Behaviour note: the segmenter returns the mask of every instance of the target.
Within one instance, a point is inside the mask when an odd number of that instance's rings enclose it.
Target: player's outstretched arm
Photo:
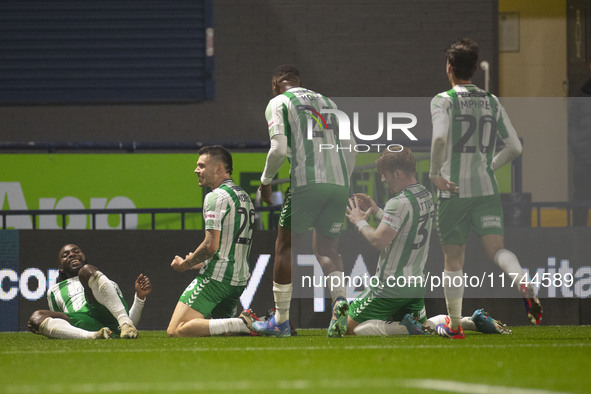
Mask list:
[[[141,273],[135,281],[135,292],[134,301],[129,311],[129,316],[135,327],[139,324],[141,316],[143,311],[145,300],[148,294],[150,294],[152,290],[152,285],[148,277]]]

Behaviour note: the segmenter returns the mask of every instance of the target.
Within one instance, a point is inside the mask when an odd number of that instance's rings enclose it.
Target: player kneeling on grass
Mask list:
[[[369,288],[353,301],[349,307],[345,299],[335,304],[333,315],[328,331],[328,337],[341,337],[346,334],[353,335],[414,335],[437,331],[441,327],[449,324],[449,316],[439,315],[427,320],[424,303],[424,288],[419,286],[396,287],[388,288],[386,278],[397,278],[403,276],[423,277],[423,268],[427,258],[434,208],[432,196],[423,186],[418,184],[415,177],[416,163],[414,156],[407,147],[400,152],[384,151],[376,162],[382,181],[387,184],[389,193],[393,196],[381,210],[368,195],[357,194],[351,199],[347,212],[347,218],[357,226],[362,236],[375,247],[381,251],[376,275],[379,279],[379,284]],[[479,309],[470,317],[461,320],[466,329],[486,333],[510,333],[506,326],[488,315],[484,310]],[[371,213],[380,222],[377,228],[370,226],[366,220]]]
[[[239,318],[233,318],[241,295],[250,276],[250,271],[248,261],[254,225],[254,207],[249,195],[232,181],[232,156],[228,150],[220,146],[213,146],[200,149],[195,171],[199,180],[199,186],[208,187],[213,190],[205,196],[203,215],[205,220],[205,238],[195,251],[182,258],[176,255],[171,264],[174,270],[181,272],[191,269],[200,269],[199,273],[180,297],[169,324],[167,334],[171,337],[198,337],[233,333],[238,334],[250,334],[254,317],[244,311]]]
[[[130,310],[127,305],[117,284],[109,279],[94,266],[86,263],[86,256],[78,246],[73,244],[67,244],[59,252],[59,274],[56,284],[50,287],[47,294],[50,310],[39,310],[34,312],[29,319],[28,326],[33,333],[59,339],[106,339],[115,334],[123,338],[136,338],[138,333],[136,327],[140,319],[146,297],[151,291],[152,287],[148,277],[140,274],[135,282],[135,300]]]
[[[328,331],[328,337],[342,337],[345,333],[354,335],[356,328],[360,330],[364,327],[376,326],[375,330],[381,332],[387,328],[394,328],[392,324],[386,325],[388,321],[400,321],[408,314],[414,314],[423,323],[426,318],[424,303],[425,287],[410,284],[404,287],[388,286],[388,278],[397,278],[402,276],[423,277],[423,268],[427,258],[434,212],[434,205],[431,193],[416,181],[416,161],[410,149],[405,146],[401,152],[383,151],[376,162],[377,169],[392,198],[386,202],[384,209],[380,209],[369,196],[358,194],[351,199],[346,215],[351,223],[356,225],[361,235],[373,246],[380,251],[376,276],[380,281],[366,290],[348,307],[346,299],[334,304],[333,315]],[[367,220],[371,213],[379,222],[377,228],[370,226]],[[386,335],[407,332],[404,326],[393,331],[385,331]]]

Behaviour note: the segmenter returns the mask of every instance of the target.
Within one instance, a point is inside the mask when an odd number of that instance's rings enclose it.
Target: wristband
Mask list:
[[[359,231],[361,231],[363,227],[367,226],[369,225],[367,221],[365,220],[361,220],[357,222],[356,225]]]
[[[374,216],[378,219],[382,219],[384,214],[384,210],[382,208],[378,208],[378,210]]]
[[[135,293],[134,298],[134,302],[138,302],[142,304],[142,305],[144,304],[146,300],[144,299],[145,300],[140,299],[137,295],[137,293]]]
[[[262,185],[268,185],[272,183],[273,179],[274,178],[267,178],[263,176],[262,175],[260,180]]]

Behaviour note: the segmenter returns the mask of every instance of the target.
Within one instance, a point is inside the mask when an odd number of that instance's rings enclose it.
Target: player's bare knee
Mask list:
[[[59,318],[64,320],[69,321],[69,318],[64,314],[60,312],[56,312],[48,310],[38,310],[33,312],[28,321],[27,325],[30,331],[34,333],[39,333],[40,327],[44,321],[48,318]]]
[[[315,241],[313,242],[313,246],[314,252],[317,257],[322,257],[326,258],[337,261],[336,260],[340,259],[340,255],[338,252],[338,239],[334,239],[323,236],[315,232]]]
[[[34,333],[38,333],[39,329],[39,328],[44,320],[48,317],[46,313],[44,313],[45,311],[38,310],[38,311],[33,312],[28,321],[28,327],[30,331]]]
[[[178,326],[175,326],[169,325],[167,329],[167,336],[172,338],[174,337],[178,337],[180,336],[178,332]]]
[[[495,255],[500,251],[504,249],[504,240],[503,236],[495,234],[488,234],[490,235],[485,235],[481,237],[483,247],[487,256],[491,261],[495,261]]]

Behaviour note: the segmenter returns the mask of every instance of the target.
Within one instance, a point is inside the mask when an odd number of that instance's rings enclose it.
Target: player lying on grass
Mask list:
[[[167,334],[171,337],[198,337],[225,334],[247,334],[251,332],[246,323],[252,326],[252,317],[247,313],[243,313],[240,318],[233,318],[240,297],[250,276],[250,271],[248,262],[254,225],[254,207],[249,195],[231,180],[233,162],[230,152],[221,146],[213,146],[200,149],[195,173],[198,177],[199,186],[212,188],[204,200],[205,238],[195,251],[188,254],[184,259],[176,255],[170,266],[178,272],[200,269],[199,273],[181,295],[169,323]]]
[[[127,305],[117,284],[109,279],[93,265],[87,264],[86,257],[78,245],[68,244],[61,248],[59,255],[59,273],[56,284],[49,288],[47,295],[50,310],[39,310],[34,312],[29,319],[28,326],[33,333],[56,339],[105,339],[115,335],[125,338],[137,338],[137,327],[141,316],[146,296],[151,292],[152,286],[148,277],[140,274],[135,282],[135,299],[130,310]]]

